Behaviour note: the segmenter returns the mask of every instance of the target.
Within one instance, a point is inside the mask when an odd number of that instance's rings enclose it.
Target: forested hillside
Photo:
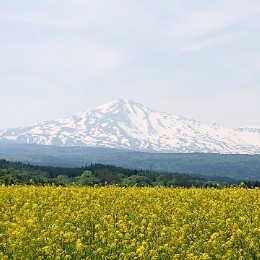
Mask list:
[[[227,177],[205,176],[194,174],[166,173],[160,173],[151,171],[135,170],[127,169],[110,165],[94,164],[88,166],[72,168],[47,166],[35,166],[28,164],[23,164],[19,162],[12,162],[2,159],[0,162],[0,183],[8,185],[9,184],[34,184],[43,185],[47,184],[62,185],[111,185],[109,184],[124,186],[179,186],[188,187],[195,186],[199,187],[214,186],[222,186],[234,184],[238,184],[238,182],[233,179]]]

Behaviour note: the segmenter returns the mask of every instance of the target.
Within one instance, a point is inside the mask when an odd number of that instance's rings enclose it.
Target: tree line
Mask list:
[[[240,184],[236,181],[228,177],[218,176],[207,176],[196,174],[163,173],[145,170],[135,170],[109,165],[97,164],[93,164],[82,167],[69,168],[67,167],[40,166],[7,161],[2,159],[0,162],[0,184],[10,185],[11,184],[30,184],[44,185],[48,184],[57,185],[118,185],[127,187],[128,186],[171,186],[175,187],[179,186],[184,187],[219,187]],[[253,181],[249,182],[243,181],[247,187],[259,187],[260,185],[259,181]]]

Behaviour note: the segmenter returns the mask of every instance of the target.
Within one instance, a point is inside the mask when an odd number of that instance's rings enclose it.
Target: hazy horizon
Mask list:
[[[260,125],[260,89],[259,85],[260,73],[260,2],[256,0],[201,1],[194,3],[179,0],[159,2],[155,1],[119,1],[57,0],[49,1],[27,0],[23,1],[11,0],[0,4],[0,78],[1,82],[0,109],[0,129],[12,128],[49,120],[53,120],[76,114],[118,99],[131,99],[155,110],[172,114],[176,114],[206,123],[214,123],[233,128],[250,125]]]

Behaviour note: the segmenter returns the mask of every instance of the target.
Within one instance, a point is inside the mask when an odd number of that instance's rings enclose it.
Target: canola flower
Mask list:
[[[0,186],[0,259],[118,259],[260,259],[260,212],[259,189],[226,188],[222,189],[170,188],[157,187],[149,188],[132,187],[126,188],[112,186],[100,187],[48,187],[26,186]]]

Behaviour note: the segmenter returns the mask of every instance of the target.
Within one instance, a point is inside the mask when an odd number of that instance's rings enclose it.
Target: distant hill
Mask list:
[[[260,179],[260,155],[235,155],[194,153],[188,154],[160,153],[150,153],[131,151],[123,149],[100,148],[88,147],[59,147],[53,146],[20,144],[4,142],[0,142],[0,158],[4,158],[8,160],[19,161],[36,165],[68,167],[80,167],[95,163],[108,164],[131,169],[146,170],[166,173],[170,173],[174,172],[188,174],[196,174],[216,176],[227,176],[239,180],[243,179],[248,180],[255,180]]]
[[[153,110],[131,100],[117,100],[82,113],[62,119],[47,121],[22,127],[4,130],[0,130],[0,138],[18,143],[39,144],[57,146],[81,146],[104,147],[152,152],[191,153],[210,153],[233,154],[260,154],[260,127],[245,127],[236,129],[232,129],[220,126],[216,124],[205,124],[192,119],[187,118],[177,115],[171,115]]]

